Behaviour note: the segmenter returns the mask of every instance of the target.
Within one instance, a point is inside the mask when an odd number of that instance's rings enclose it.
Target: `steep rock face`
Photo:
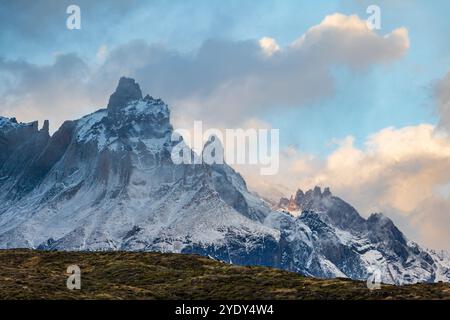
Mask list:
[[[43,128],[39,131],[37,122],[27,124],[19,123],[14,119],[8,119],[0,117],[0,191],[5,200],[15,198],[19,198],[37,184],[33,181],[32,176],[37,173],[34,169],[39,170],[36,166],[36,160],[44,150],[50,138],[48,128],[48,121],[45,121]]]
[[[408,283],[420,281],[448,281],[450,277],[448,254],[425,250],[407,240],[388,218],[376,213],[366,220],[351,206],[326,189],[322,192],[319,187],[305,192],[300,190],[290,199],[280,199],[279,211],[274,211],[261,199],[250,192],[242,176],[226,164],[174,164],[170,155],[178,141],[173,141],[169,109],[163,101],[149,96],[142,97],[142,91],[133,79],[121,78],[115,92],[111,95],[107,108],[101,109],[78,120],[65,122],[50,138],[47,121],[40,131],[36,123],[22,124],[13,119],[0,118],[0,244],[0,248],[35,248],[53,250],[121,250],[196,253],[233,263],[271,266],[318,277],[349,277],[363,280],[376,269],[381,271],[384,281],[394,283]],[[282,211],[295,211],[295,215]]]

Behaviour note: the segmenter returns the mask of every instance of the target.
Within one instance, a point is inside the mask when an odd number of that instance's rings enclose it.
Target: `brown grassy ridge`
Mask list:
[[[361,300],[371,299],[450,299],[450,284],[420,284],[404,286],[382,285],[381,290],[369,291],[365,282],[342,279],[333,279],[325,280],[306,277],[293,273],[265,267],[249,267],[230,265],[200,256],[176,254],[119,252],[50,252],[27,250],[0,250],[0,299],[233,299],[347,299]],[[77,264],[81,269],[81,290],[70,290],[66,288],[67,266]]]

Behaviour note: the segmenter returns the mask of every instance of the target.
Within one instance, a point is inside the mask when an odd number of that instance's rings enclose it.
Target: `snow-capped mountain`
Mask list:
[[[291,200],[283,199],[277,211],[249,191],[243,178],[227,164],[173,164],[171,157],[172,148],[181,141],[173,141],[169,109],[162,100],[142,95],[139,85],[129,78],[121,78],[117,89],[111,96],[107,107],[75,121],[67,121],[50,137],[47,121],[39,131],[37,122],[26,124],[0,116],[0,248],[34,248],[54,250],[135,250],[195,253],[238,264],[254,264],[276,267],[318,277],[347,277],[365,279],[376,270],[380,271],[385,282],[404,283],[423,281],[450,281],[450,259],[446,253],[426,250],[407,240],[388,218],[376,213],[366,220],[352,207],[326,190],[316,188],[305,193],[299,191]]]
[[[444,252],[439,253],[421,248],[415,243],[408,240],[389,218],[380,213],[373,214],[367,219],[362,218],[354,208],[340,198],[333,196],[328,187],[322,192],[319,186],[305,193],[300,189],[287,205],[285,200],[280,201],[280,212],[288,212],[288,208],[294,210],[294,214],[302,213],[294,218],[288,218],[288,222],[283,230],[293,254],[294,266],[288,269],[300,272],[305,272],[315,276],[326,277],[342,276],[357,279],[364,279],[369,271],[378,272],[383,282],[400,284],[404,283],[446,281],[450,281],[450,261]]]

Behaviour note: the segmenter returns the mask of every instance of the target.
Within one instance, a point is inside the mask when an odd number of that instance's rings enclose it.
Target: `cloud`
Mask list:
[[[268,37],[264,37],[259,40],[259,44],[263,51],[267,56],[272,56],[272,55],[280,50],[280,48],[275,39]]]
[[[107,46],[103,44],[98,48],[96,56],[98,60],[98,61],[103,62],[105,61],[108,54],[108,48]]]
[[[75,55],[69,54],[57,54],[52,65],[39,66],[23,61],[10,61],[0,58],[0,113],[9,116],[17,116],[19,120],[24,121],[41,120],[49,118],[53,121],[53,129],[57,128],[54,124],[60,125],[63,120],[77,118],[92,107],[91,103],[96,100],[94,95],[89,91],[89,80],[91,73],[90,67],[85,62]]]
[[[408,34],[405,28],[397,29],[385,36],[381,36],[368,29],[365,22],[357,17],[335,14],[325,18],[320,24],[312,28],[289,45],[282,48],[277,44],[275,39],[265,37],[258,41],[246,41],[236,42],[212,40],[205,42],[198,51],[189,57],[166,52],[162,49],[135,43],[128,48],[122,47],[110,61],[111,64],[122,62],[130,51],[136,52],[136,46],[144,56],[140,61],[145,61],[134,74],[149,88],[155,89],[159,95],[170,97],[173,104],[178,108],[189,111],[191,117],[227,126],[239,124],[239,120],[254,116],[267,109],[296,107],[333,95],[334,81],[331,71],[334,66],[344,66],[356,71],[364,70],[375,64],[391,62],[404,55],[409,46]]]
[[[174,114],[206,122],[211,126],[226,127],[237,126],[259,116],[265,109],[299,107],[309,102],[331,96],[334,88],[334,79],[331,71],[334,66],[343,66],[355,71],[364,70],[375,64],[391,62],[404,55],[408,47],[408,33],[403,27],[383,36],[375,33],[367,28],[364,21],[355,16],[336,14],[326,17],[319,25],[313,27],[289,45],[281,48],[275,40],[267,37],[257,40],[240,41],[214,40],[205,41],[196,52],[182,53],[158,44],[149,44],[143,41],[132,41],[118,47],[99,50],[99,62],[87,63],[73,55],[59,55],[52,65],[40,66],[24,62],[4,62],[0,66],[0,79],[9,79],[10,94],[0,102],[9,114],[16,112],[19,118],[42,114],[50,109],[58,110],[58,114],[71,118],[79,113],[74,102],[90,106],[96,105],[101,101],[105,103],[118,78],[123,75],[134,77],[141,84],[143,91],[161,97],[171,105]],[[61,117],[55,115],[53,121],[60,123]],[[70,92],[70,102],[67,97],[63,92]],[[10,72],[13,64],[17,73]]]
[[[382,212],[397,219],[403,229],[413,227],[417,234],[413,236],[422,243],[434,248],[443,248],[450,249],[450,235],[448,231],[450,227],[450,135],[437,130],[435,126],[427,124],[401,128],[386,128],[368,137],[362,147],[355,146],[354,138],[350,136],[338,142],[337,149],[324,159],[302,154],[291,148],[282,153],[280,162],[281,172],[270,185],[261,176],[253,175],[249,180],[249,186],[257,189],[262,195],[269,196],[276,185],[283,185],[290,188],[290,195],[298,188],[308,189],[316,185],[331,187],[333,192],[353,204],[366,216],[374,212]],[[246,177],[250,172],[243,172]]]
[[[363,68],[374,63],[378,63],[389,62],[402,56],[409,47],[409,41],[407,29],[403,27],[399,28],[384,36],[381,36],[367,28],[366,21],[361,19],[355,15],[348,16],[337,13],[326,17],[320,24],[311,28],[301,37],[293,43],[293,47],[300,50],[304,50],[318,58],[319,60],[328,64],[333,63],[341,63],[353,68]]]
[[[439,125],[441,129],[448,130],[450,129],[450,71],[446,76],[435,83],[434,88],[434,95],[436,102],[436,110],[438,114],[440,120]]]
[[[17,0],[13,1],[3,1],[0,13],[0,29],[15,38],[22,38],[33,41],[38,40],[41,42],[50,43],[58,40],[67,40],[68,33],[64,33],[67,15],[66,10],[68,6],[74,4],[78,5],[81,9],[83,20],[86,24],[86,27],[93,27],[94,22],[99,25],[99,29],[103,29],[103,33],[108,32],[111,27],[130,13],[141,9],[140,5],[143,4],[138,0],[112,0],[102,3],[94,1],[84,0],[77,0],[76,2],[69,0],[61,0],[57,1],[51,0],[30,1],[24,0]]]

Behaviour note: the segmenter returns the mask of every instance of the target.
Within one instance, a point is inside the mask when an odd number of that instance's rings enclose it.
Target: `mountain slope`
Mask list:
[[[36,248],[50,250],[116,250],[194,253],[237,264],[271,266],[318,277],[348,277],[356,279],[365,279],[374,272],[379,272],[383,281],[389,283],[450,281],[450,262],[448,255],[423,249],[406,239],[388,218],[378,213],[364,220],[356,210],[326,189],[323,194],[319,187],[304,193],[299,190],[287,208],[296,210],[296,216],[283,211],[282,205],[277,212],[249,191],[243,178],[226,164],[174,164],[170,156],[174,146],[183,141],[173,139],[169,108],[162,100],[147,96],[143,97],[138,85],[133,79],[121,78],[116,90],[111,96],[107,107],[77,120],[65,122],[52,137],[48,132],[48,121],[40,131],[36,123],[22,124],[13,119],[0,118],[0,201],[3,205],[0,209],[0,248]]]

